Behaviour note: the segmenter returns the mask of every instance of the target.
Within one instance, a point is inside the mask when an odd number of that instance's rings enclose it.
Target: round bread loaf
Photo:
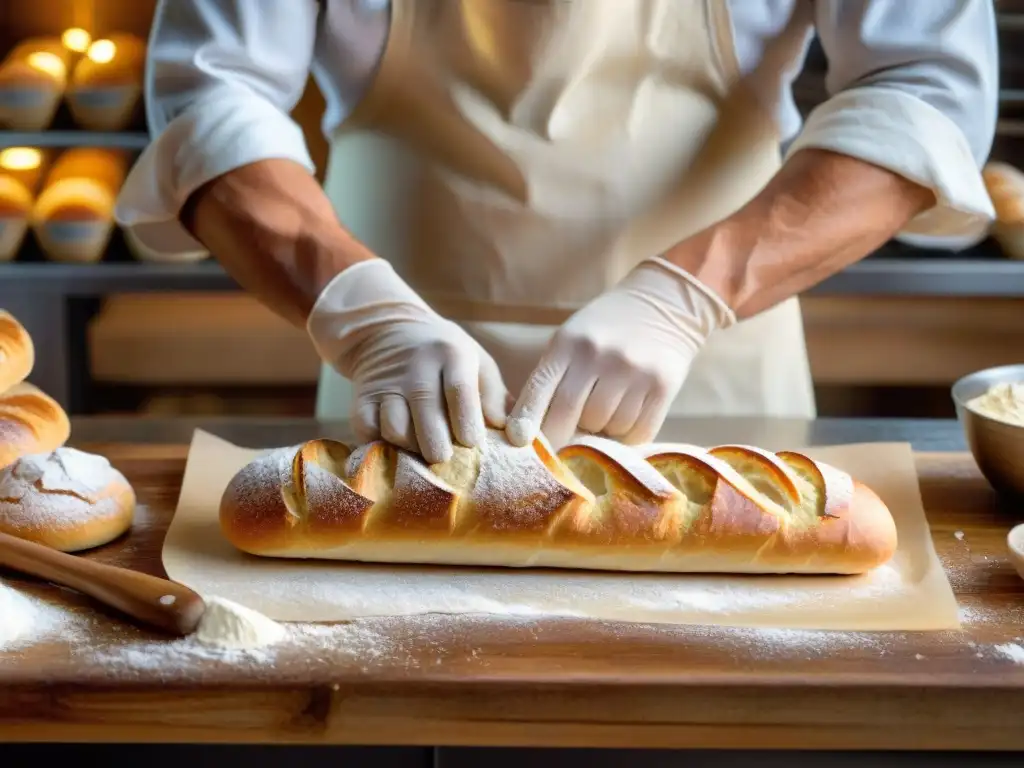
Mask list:
[[[0,472],[0,531],[66,552],[81,551],[106,544],[126,532],[132,525],[136,501],[134,492],[126,478],[103,457],[62,446],[49,453],[25,455]]]

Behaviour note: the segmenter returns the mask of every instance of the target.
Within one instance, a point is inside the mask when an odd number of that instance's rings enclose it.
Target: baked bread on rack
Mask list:
[[[991,234],[1009,258],[1024,259],[1024,173],[1010,164],[999,162],[990,162],[983,168],[983,178],[996,214],[996,220],[992,227]]]
[[[421,458],[379,441],[352,450],[335,440],[319,439],[262,454],[236,474],[223,494],[219,517],[224,535],[237,549],[259,556],[380,562],[672,572],[856,574],[885,563],[895,552],[898,537],[892,515],[877,495],[846,473],[795,452],[772,453],[748,446],[723,446],[707,449],[677,443],[636,448],[598,437],[584,437],[555,453],[543,438],[524,448],[511,447],[500,432],[491,430],[485,445],[472,449],[457,446],[450,461],[428,466]]]

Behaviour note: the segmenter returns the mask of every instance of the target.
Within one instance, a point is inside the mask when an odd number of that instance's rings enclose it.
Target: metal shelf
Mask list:
[[[0,264],[0,286],[17,286],[18,292],[56,294],[67,296],[100,296],[119,293],[152,292],[232,291],[238,289],[237,285],[215,261],[206,261],[192,264],[158,264],[139,262],[80,264],[29,262]]]
[[[808,292],[812,295],[862,295],[1024,298],[1024,262],[1003,258],[986,242],[960,253],[924,250],[892,243],[875,254],[825,281]],[[158,264],[138,262],[101,263],[93,265],[34,262],[0,264],[0,287],[14,287],[21,294],[57,294],[65,296],[100,296],[127,292],[226,291],[238,290],[238,286],[214,260],[191,264]]]
[[[122,132],[100,132],[76,130],[45,130],[43,131],[0,131],[0,148],[15,146],[23,146],[55,148],[90,147],[133,150],[141,150],[149,144],[149,136],[147,132],[130,131]]]

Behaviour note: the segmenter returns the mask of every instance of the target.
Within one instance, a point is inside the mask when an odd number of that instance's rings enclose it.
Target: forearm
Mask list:
[[[664,257],[684,269],[721,296],[740,318],[752,316],[813,286],[873,252],[902,229],[908,221],[934,203],[933,192],[890,171],[849,156],[815,149],[797,151],[762,191],[738,212],[672,248]]]
[[[331,279],[353,263],[373,257],[372,253],[343,228],[320,186],[304,167],[289,160],[267,159],[235,169],[204,185],[191,196],[181,215],[183,225],[202,243],[240,285],[275,312],[296,325],[303,326],[319,294]]]

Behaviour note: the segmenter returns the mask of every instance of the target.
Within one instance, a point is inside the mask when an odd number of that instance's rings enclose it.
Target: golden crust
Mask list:
[[[428,467],[416,456],[377,441],[352,451],[333,441],[315,441],[266,455],[241,470],[226,490],[221,507],[221,527],[233,545],[257,555],[370,561],[560,567],[634,571],[784,573],[860,573],[886,562],[896,550],[896,531],[891,515],[877,495],[845,473],[796,452],[769,453],[751,446],[722,446],[709,450],[687,445],[654,445],[634,449],[602,438],[587,437],[555,453],[542,440],[527,448],[511,448],[499,432],[491,431],[484,446],[474,449],[457,448],[451,461]],[[315,476],[319,485],[312,494],[308,479]]]
[[[16,318],[6,311],[0,310],[0,394],[4,393],[27,378],[34,366],[34,345],[28,333]]]
[[[132,525],[136,503],[135,493],[125,477],[101,457],[66,448],[60,448],[55,451],[21,457],[0,472],[0,531],[66,552],[76,552],[101,546],[124,534]]]
[[[986,165],[981,173],[995,210],[997,219],[1000,224],[1017,224],[1024,223],[1024,173],[1015,167],[1006,163],[994,162]]]
[[[0,394],[0,467],[5,467],[24,455],[50,452],[63,445],[70,435],[70,423],[66,413],[58,403],[33,385],[23,382]]]

